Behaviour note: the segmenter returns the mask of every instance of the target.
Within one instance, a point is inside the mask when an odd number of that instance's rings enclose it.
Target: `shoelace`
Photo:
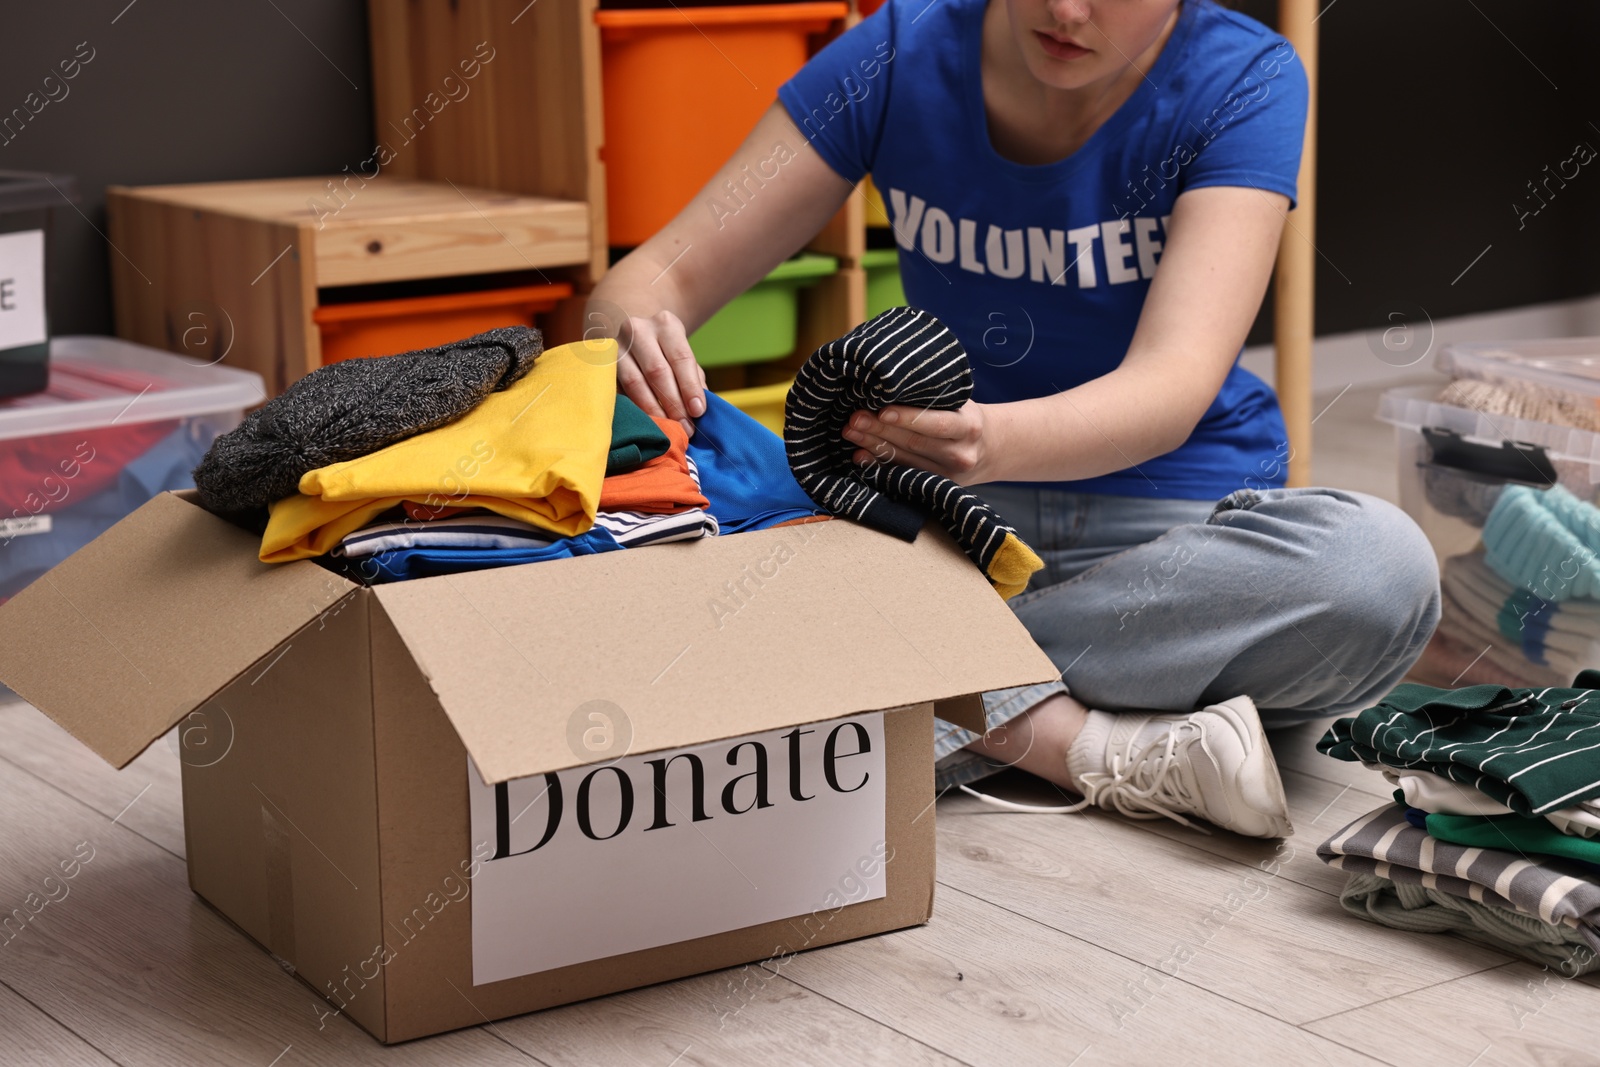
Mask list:
[[[1184,777],[1172,773],[1178,765],[1175,755],[1182,731],[1199,731],[1191,722],[1180,722],[1164,738],[1152,741],[1125,761],[1122,753],[1112,754],[1109,773],[1090,773],[1083,776],[1085,799],[1102,807],[1113,808],[1126,817],[1137,819],[1169,818],[1187,827],[1209,834],[1209,830],[1192,822],[1174,810],[1174,806],[1192,809],[1199,806]],[[1152,757],[1152,751],[1163,748],[1158,756]]]
[[[1183,777],[1172,773],[1178,762],[1174,757],[1180,740],[1179,731],[1196,729],[1191,723],[1178,723],[1163,739],[1155,739],[1133,754],[1117,753],[1111,756],[1109,773],[1091,773],[1083,776],[1084,800],[1064,806],[1044,806],[1020,804],[977,791],[966,785],[958,787],[964,792],[994,807],[1025,813],[1078,813],[1093,805],[1114,809],[1127,817],[1137,819],[1168,818],[1209,836],[1210,830],[1183,817],[1173,807],[1196,807],[1196,801]],[[1165,750],[1152,759],[1152,752],[1158,748]]]

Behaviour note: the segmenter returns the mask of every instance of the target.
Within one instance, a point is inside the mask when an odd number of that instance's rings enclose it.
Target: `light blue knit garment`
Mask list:
[[[1549,601],[1560,601],[1581,597],[1600,598],[1600,508],[1580,500],[1559,484],[1545,491],[1522,485],[1506,486],[1484,525],[1483,536],[1487,562],[1500,577]]]

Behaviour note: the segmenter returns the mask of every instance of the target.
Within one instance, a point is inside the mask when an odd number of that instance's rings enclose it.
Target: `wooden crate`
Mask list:
[[[116,328],[120,337],[207,359],[225,355],[224,362],[261,373],[270,396],[321,364],[320,336],[311,319],[322,290],[344,286],[589,265],[592,254],[590,212],[584,201],[520,195],[458,183],[419,181],[384,173],[372,181],[350,175],[188,185],[108,188],[107,204],[110,238],[119,253],[112,258]]]

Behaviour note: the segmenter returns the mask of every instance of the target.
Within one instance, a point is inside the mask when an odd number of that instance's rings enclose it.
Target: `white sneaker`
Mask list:
[[[1085,797],[1080,803],[1058,808],[1032,808],[987,797],[963,786],[963,790],[1013,810],[1074,812],[1092,804],[1137,819],[1168,818],[1204,832],[1184,815],[1195,816],[1248,837],[1285,838],[1293,833],[1281,780],[1255,706],[1248,697],[1242,696],[1189,713],[1116,714],[1093,712],[1068,761]]]
[[[1293,833],[1280,776],[1255,707],[1250,698],[1242,696],[1186,714],[1118,715],[1105,748],[1104,771],[1089,771],[1078,776],[1088,802],[1133,818],[1166,817],[1193,826],[1183,815],[1192,815],[1246,836],[1269,838],[1286,837]]]

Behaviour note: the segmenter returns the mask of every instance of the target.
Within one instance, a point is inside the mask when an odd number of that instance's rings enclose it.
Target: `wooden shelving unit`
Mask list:
[[[600,31],[594,19],[599,0],[566,0],[526,5],[495,0],[368,0],[378,135],[399,127],[428,92],[437,90],[440,77],[488,41],[495,58],[482,65],[467,98],[450,105],[411,150],[389,168],[392,173],[420,179],[463,182],[530,195],[583,199],[589,206],[592,255],[563,321],[570,337],[553,328],[551,342],[577,339],[583,295],[606,271],[608,256]],[[840,271],[801,293],[800,330],[794,357],[748,367],[735,382],[726,370],[717,375],[724,383],[758,385],[787,380],[814,348],[865,319],[865,276],[859,264],[865,247],[865,201],[858,193],[807,248],[839,258]],[[839,33],[859,17],[853,14],[835,25],[825,37]]]
[[[311,315],[329,291],[340,287],[503,272],[587,269],[593,250],[589,207],[584,201],[521,195],[458,183],[417,181],[384,174],[373,180],[353,180],[347,176],[107,189],[107,207],[111,242],[121,253],[112,262],[117,330],[125,339],[211,359],[226,354],[226,363],[261,372],[272,394],[321,364],[321,341]]]

